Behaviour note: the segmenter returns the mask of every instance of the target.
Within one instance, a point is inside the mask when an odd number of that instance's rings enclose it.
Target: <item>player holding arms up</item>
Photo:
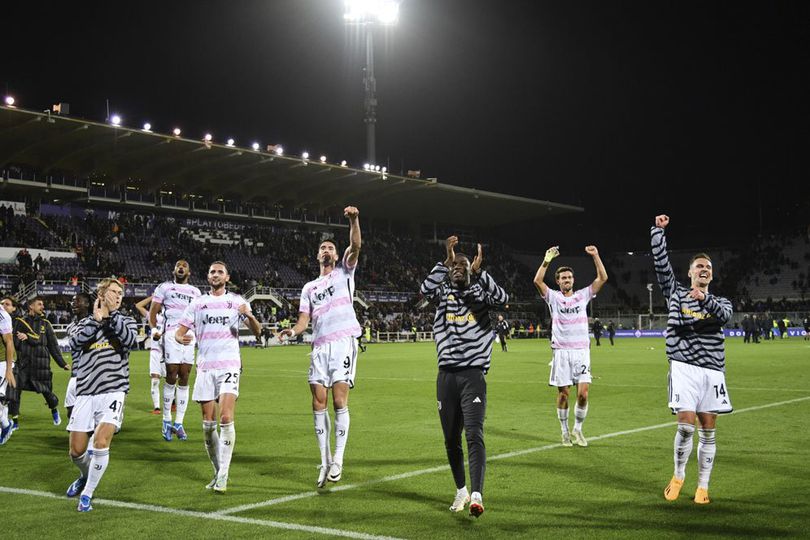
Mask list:
[[[354,278],[361,246],[361,234],[357,207],[349,206],[343,210],[350,223],[350,244],[344,253],[340,265],[336,243],[331,240],[322,241],[317,252],[321,275],[304,286],[301,295],[298,320],[292,329],[281,330],[279,337],[293,338],[305,331],[311,319],[313,328],[313,344],[308,380],[311,391],[315,431],[321,455],[317,487],[323,487],[327,481],[338,482],[342,475],[344,453],[350,425],[348,403],[349,389],[354,386],[357,355],[357,338],[362,333],[353,306],[353,300],[355,287]],[[335,454],[331,456],[330,439],[330,421],[328,413],[328,394],[331,387],[335,414]]]
[[[173,337],[184,346],[191,343],[193,337],[187,333],[192,329],[196,335],[198,351],[196,380],[191,399],[200,403],[202,408],[204,442],[216,476],[206,487],[220,493],[226,492],[232,453],[236,438],[234,422],[236,401],[239,394],[239,380],[241,376],[241,361],[239,345],[239,325],[244,320],[257,338],[261,332],[261,324],[252,314],[249,303],[240,296],[225,290],[230,277],[225,263],[217,261],[210,265],[208,273],[209,292],[194,299],[188,306],[179,321],[179,325]],[[220,433],[217,432],[217,403],[219,407]]]
[[[508,303],[508,294],[480,267],[483,259],[481,244],[472,265],[467,256],[453,252],[459,238],[452,236],[446,240],[446,261],[437,263],[420,287],[421,294],[437,303],[433,326],[438,358],[437,399],[447,455],[457,490],[456,496],[450,508],[454,512],[463,511],[468,501],[470,514],[478,518],[484,511],[482,499],[486,458],[483,431],[487,400],[485,375],[489,369],[494,338],[490,312],[491,308]],[[472,493],[468,494],[461,437],[462,429],[466,435]]]
[[[133,318],[125,316],[118,311],[124,292],[122,284],[116,279],[106,278],[98,283],[98,298],[93,304],[93,314],[82,319],[69,337],[69,345],[76,364],[76,399],[67,428],[70,433],[70,457],[81,473],[80,477],[69,486],[66,496],[71,497],[81,494],[77,510],[81,512],[87,512],[93,509],[91,502],[93,494],[109,463],[109,448],[115,430],[121,427],[125,397],[129,389],[129,353],[137,344],[137,325]],[[87,452],[89,437],[94,431],[93,456]]]
[[[651,230],[651,241],[655,272],[669,308],[666,335],[666,353],[670,364],[669,379],[669,406],[677,416],[678,426],[674,441],[674,474],[664,492],[665,499],[673,501],[677,499],[684,483],[685,467],[692,450],[696,418],[699,423],[698,438],[698,485],[694,498],[696,504],[709,504],[708,485],[716,454],[715,431],[717,415],[731,412],[732,406],[725,383],[725,358],[723,326],[732,317],[732,306],[730,300],[709,294],[708,287],[714,274],[710,258],[702,252],[693,256],[689,268],[690,287],[683,286],[677,282],[668,258],[664,230],[670,221],[667,215],[658,215]]]
[[[551,261],[559,255],[559,248],[555,246],[548,249],[543,262],[537,271],[534,281],[535,286],[548,305],[552,317],[551,334],[551,345],[553,353],[549,385],[558,387],[557,402],[557,415],[561,425],[563,446],[572,446],[568,425],[569,399],[569,386],[577,385],[577,402],[575,408],[574,440],[579,446],[586,447],[588,443],[582,433],[582,426],[588,411],[588,398],[589,386],[592,381],[590,366],[590,340],[588,330],[587,305],[609,278],[595,246],[588,246],[584,249],[593,259],[597,275],[595,279],[588,287],[574,291],[574,275],[571,267],[559,267],[555,273],[555,280],[561,291],[551,290],[544,282],[545,275]]]
[[[152,341],[163,341],[165,367],[166,371],[163,389],[163,426],[162,433],[164,440],[171,441],[174,432],[180,440],[187,440],[187,434],[182,426],[188,402],[189,392],[188,384],[191,368],[194,362],[194,349],[195,345],[193,333],[185,334],[191,338],[187,343],[181,343],[172,338],[181,317],[190,303],[201,294],[200,290],[189,283],[190,270],[188,262],[182,259],[177,261],[173,271],[174,279],[160,284],[153,292],[149,314],[149,323],[152,328]],[[175,392],[177,405],[175,421],[172,425],[172,404],[175,400]],[[162,314],[163,329],[161,334],[158,317],[158,313]]]

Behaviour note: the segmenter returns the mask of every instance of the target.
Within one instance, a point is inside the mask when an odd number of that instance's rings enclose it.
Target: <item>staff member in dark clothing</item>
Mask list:
[[[498,315],[498,322],[495,328],[502,348],[502,352],[508,352],[506,341],[510,326],[508,322],[504,319],[503,315]]]
[[[453,252],[459,238],[452,236],[446,240],[447,259],[434,267],[421,286],[421,293],[436,303],[436,312],[433,326],[438,356],[437,399],[447,454],[457,490],[451,511],[460,512],[470,503],[469,511],[472,516],[479,517],[484,511],[482,499],[485,468],[485,450],[483,430],[487,397],[485,376],[490,364],[493,336],[490,308],[507,304],[508,295],[486,272],[481,270],[482,248],[478,244],[478,253],[471,265],[467,256]],[[468,494],[461,437],[462,429],[466,435],[472,493]]]
[[[596,317],[592,325],[592,329],[597,346],[600,346],[600,340],[603,333],[604,327],[600,320]]]
[[[9,402],[9,413],[17,426],[22,392],[26,390],[42,394],[52,414],[54,425],[61,425],[61,418],[57,408],[59,400],[52,390],[52,374],[50,363],[51,356],[63,370],[70,370],[62,357],[54,331],[50,323],[44,318],[44,300],[37,296],[28,302],[28,314],[14,319],[14,342],[17,353],[17,360],[14,372],[17,384],[13,397]]]
[[[611,346],[615,345],[614,344],[614,339],[616,332],[615,325],[613,321],[609,321],[607,328],[607,331]]]

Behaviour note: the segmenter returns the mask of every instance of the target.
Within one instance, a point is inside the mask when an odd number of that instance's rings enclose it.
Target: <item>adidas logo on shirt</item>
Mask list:
[[[482,403],[482,402],[480,398],[481,397],[476,397],[473,401],[473,403]]]

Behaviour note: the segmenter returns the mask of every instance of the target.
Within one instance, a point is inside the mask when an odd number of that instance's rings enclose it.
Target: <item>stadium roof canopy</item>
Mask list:
[[[80,178],[103,178],[105,182],[122,188],[134,185],[145,192],[156,192],[169,186],[184,194],[204,194],[247,202],[303,208],[317,212],[352,204],[362,208],[363,215],[408,222],[434,222],[464,226],[496,226],[583,211],[580,207],[449,185],[429,180],[387,174],[320,162],[317,155],[305,161],[300,157],[279,156],[269,152],[186,138],[10,107],[0,106],[0,167],[23,164],[46,176],[68,172]]]

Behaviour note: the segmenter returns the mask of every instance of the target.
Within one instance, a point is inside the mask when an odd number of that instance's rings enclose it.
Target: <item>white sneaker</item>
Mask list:
[[[225,493],[227,490],[228,475],[218,475],[214,484],[213,490],[218,493]]]
[[[568,432],[562,434],[562,445],[566,447],[572,447],[573,445],[570,435]]]
[[[587,447],[588,443],[580,430],[573,430],[572,433],[574,441],[578,446],[583,447]]]
[[[464,510],[466,506],[470,501],[470,497],[466,487],[457,491],[457,493],[453,502],[449,509],[452,512],[460,512]]]
[[[323,488],[327,483],[327,474],[329,470],[329,465],[320,465],[318,467],[319,471],[318,478],[316,486],[319,488]]]
[[[342,474],[342,465],[337,463],[332,463],[329,468],[327,476],[327,480],[331,482],[337,482],[341,480]]]
[[[217,479],[216,475],[205,487],[206,490],[209,490],[213,489],[216,484]]]
[[[469,508],[470,515],[477,518],[484,513],[484,508],[481,494],[477,492],[473,492]]]

